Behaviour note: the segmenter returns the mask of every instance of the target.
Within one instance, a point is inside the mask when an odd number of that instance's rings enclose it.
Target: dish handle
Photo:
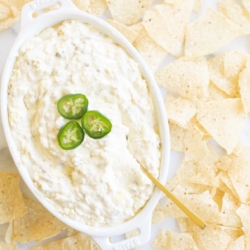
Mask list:
[[[126,250],[133,249],[139,246],[144,244],[150,239],[151,233],[151,216],[150,216],[140,225],[136,227],[140,230],[140,234],[131,238],[115,243],[111,242],[109,237],[92,237],[94,241],[98,244],[101,249],[106,250]]]
[[[33,22],[41,16],[42,16],[44,12],[42,11],[46,8],[48,8],[58,4],[58,10],[65,9],[70,9],[68,8],[75,9],[76,11],[77,7],[70,1],[72,0],[35,0],[23,6],[21,14],[21,19],[20,30],[21,30],[25,27]],[[36,13],[38,13],[38,17],[34,17],[35,12]]]

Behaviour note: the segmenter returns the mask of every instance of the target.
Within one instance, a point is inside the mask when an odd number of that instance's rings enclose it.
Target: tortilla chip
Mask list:
[[[140,230],[138,229],[134,229],[126,233],[126,237],[127,239],[130,238],[140,235]]]
[[[169,230],[162,228],[161,229],[161,230],[159,234],[158,234],[156,238],[153,242],[153,247],[158,248],[172,250],[184,250],[188,249],[193,250],[198,250],[198,249],[191,235],[187,233],[181,233],[179,234]]]
[[[242,236],[240,237],[234,241],[229,245],[228,250],[241,250],[246,249],[245,246],[245,236]]]
[[[1,0],[0,11],[0,31],[6,29],[10,27],[16,22],[18,21],[20,17],[20,13],[22,8],[26,3],[30,2],[30,0],[14,0],[10,1],[6,0]]]
[[[18,250],[17,246],[13,245],[10,245],[6,243],[1,242],[0,245],[0,250]]]
[[[194,59],[190,59],[183,57],[169,64],[164,68],[157,72],[156,77],[157,82],[160,86],[168,89],[179,94],[183,97],[187,98],[194,102],[195,104],[199,104],[207,98],[208,94],[209,76],[207,62],[204,57],[199,57]]]
[[[221,226],[220,227],[221,229],[231,237],[233,241],[242,236],[243,234],[244,236],[244,233],[242,229],[229,227]]]
[[[205,1],[206,0],[194,0],[193,11],[196,12],[200,12],[202,8]]]
[[[219,170],[227,171],[232,162],[232,159],[226,155],[224,156],[222,156],[215,164],[216,168]]]
[[[128,39],[130,43],[133,43],[136,38],[139,34],[129,27],[125,25],[114,20],[109,19],[109,20],[106,21],[115,28],[121,33]]]
[[[67,235],[68,237],[73,236],[79,233],[80,233],[80,232],[70,227],[67,227]]]
[[[134,45],[137,50],[145,61],[153,73],[157,70],[160,64],[167,55],[167,52],[159,45],[148,35],[143,27],[142,31],[141,31],[139,36],[135,39]]]
[[[233,0],[227,0],[223,2],[218,2],[217,5],[218,10],[224,15],[236,24],[240,26],[244,30],[246,34],[249,34],[250,32],[250,19],[249,14],[245,9],[241,7],[242,6]]]
[[[170,178],[167,179],[165,186],[167,189],[171,191],[178,185],[179,181],[179,178],[176,174],[174,177]]]
[[[228,174],[235,190],[241,202],[245,203],[249,203],[250,201],[250,186],[249,182],[250,178],[250,170],[249,172],[250,163],[245,161],[240,158],[239,158],[235,160],[234,159],[228,171]]]
[[[250,0],[242,0],[242,3],[249,13],[250,13]]]
[[[152,0],[142,0],[138,1],[130,0],[107,0],[108,7],[112,15],[113,19],[124,24],[131,25],[131,24],[135,24],[143,14],[149,5],[151,4]]]
[[[196,114],[197,110],[196,106],[189,100],[185,98],[181,97],[175,98],[172,102],[167,96],[165,105],[166,107],[168,118],[169,120],[183,128],[188,128],[188,125],[192,117]]]
[[[104,12],[107,8],[107,4],[105,0],[90,0],[89,3],[89,5],[86,11],[91,14],[97,16],[102,16]]]
[[[204,103],[199,106],[197,117],[198,120],[211,135],[217,142],[218,144],[226,150],[228,154],[231,154],[234,149],[239,141],[239,137],[243,128],[246,117],[243,111],[243,108],[240,99],[227,99],[220,101],[215,101]]]
[[[231,180],[232,179],[230,179],[228,174],[224,172],[220,172],[218,176],[226,186],[227,188],[228,186],[228,188],[230,192],[229,193],[226,189],[225,192],[226,192],[230,194],[231,194],[238,199],[239,199],[239,197],[235,189]]]
[[[244,229],[244,230],[248,230],[249,232],[250,228],[250,205],[245,204],[241,204],[241,206],[237,209],[236,213],[240,218],[242,222]]]
[[[151,9],[146,12],[143,18],[143,24],[149,35],[154,40],[162,47],[168,52],[173,55],[178,57],[181,56],[183,46],[186,27],[189,21],[189,20],[193,5],[193,0],[183,0],[181,5],[171,5],[166,3],[162,4],[156,5]]]
[[[66,225],[60,221],[51,214],[38,202],[34,201],[27,197],[24,197],[24,201],[28,209],[26,214],[21,218],[17,218],[13,220],[12,231],[12,236],[8,236],[10,237],[12,243],[20,242],[21,243],[25,243],[33,240],[39,242],[44,239],[55,236],[56,235],[66,228]]]
[[[234,155],[239,156],[241,153],[245,148],[244,144],[240,141],[242,140],[240,140],[235,148],[233,152]]]
[[[204,221],[212,223],[216,223],[220,221],[221,215],[217,205],[213,200],[211,195],[208,190],[201,194],[191,194],[187,193],[186,189],[185,189],[178,185],[174,190],[173,193],[190,209],[203,219]],[[173,202],[168,199],[168,200],[165,206],[168,217],[172,217],[176,218],[183,217],[187,217]]]
[[[238,81],[239,75],[241,71],[245,68],[247,60],[247,54],[241,51],[237,50],[230,50],[224,54],[224,73],[227,78],[233,81]]]
[[[223,198],[222,201],[221,216],[222,214],[220,223],[225,226],[238,228],[242,227],[242,224],[240,218],[236,213],[236,211],[240,206],[240,202],[233,196],[229,194],[225,193]]]
[[[208,100],[209,101],[219,101],[223,100],[230,97],[228,96],[230,95],[228,95],[223,91],[216,86],[216,85],[212,83],[214,82],[210,82],[208,88],[209,95]]]
[[[186,162],[204,158],[208,153],[209,152],[206,142],[202,141],[203,134],[197,129],[195,128],[192,129],[188,130],[187,131],[184,138],[185,156],[184,161]]]
[[[86,12],[90,4],[90,0],[72,0],[73,3],[81,10]]]
[[[181,232],[187,232],[188,230],[188,218],[182,217],[184,218],[178,218],[176,219]]]
[[[1,3],[0,4],[0,20],[6,19],[7,18],[11,15],[11,11],[9,7],[6,6]]]
[[[207,225],[207,227],[203,230],[202,230],[192,222],[189,219],[188,228],[188,229],[194,240],[200,250],[227,250],[229,245],[232,241],[232,238],[220,227],[216,225]]]
[[[235,85],[238,83],[226,78],[224,74],[224,62],[225,54],[221,54],[212,58],[208,61],[209,75],[212,82],[213,83],[220,89],[227,93],[228,95],[232,95],[234,93]]]
[[[73,236],[57,241],[46,244],[45,245],[32,248],[32,250],[52,250],[50,249],[57,250],[91,250],[93,249],[93,245],[92,240],[90,237],[85,234],[81,233],[79,233]]]
[[[210,8],[208,8],[205,13],[200,16],[198,20],[188,25],[186,33],[185,55],[189,57],[196,57],[210,54],[214,52],[227,44],[237,37],[244,33],[243,29],[221,14]]]
[[[171,122],[169,122],[170,138],[170,142],[171,150],[175,151],[179,151],[183,152],[185,148],[184,147],[184,137],[185,135],[187,130],[182,128],[175,124]]]
[[[153,212],[152,219],[152,224],[155,224],[163,222],[166,218],[167,217],[166,215],[166,211],[165,213],[164,207],[163,207],[158,203]]]
[[[239,79],[240,95],[241,93],[242,102],[244,109],[245,113],[249,114],[250,112],[250,83],[249,85],[250,77],[250,67],[246,67],[240,74]]]
[[[16,218],[21,217],[26,213],[27,209],[25,203],[24,203],[22,194],[19,187],[20,176],[17,174],[0,171],[0,224],[3,224],[8,222]]]

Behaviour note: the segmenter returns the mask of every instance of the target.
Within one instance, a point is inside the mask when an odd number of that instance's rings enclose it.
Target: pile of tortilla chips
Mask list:
[[[112,17],[108,22],[126,37],[139,52],[155,75],[158,85],[168,91],[166,102],[171,138],[171,150],[184,152],[184,158],[175,176],[167,181],[166,185],[181,200],[204,220],[208,225],[203,231],[191,222],[182,211],[169,200],[163,205],[158,203],[153,215],[152,223],[159,223],[170,217],[177,219],[181,234],[162,228],[152,246],[156,248],[172,250],[196,249],[205,250],[239,250],[250,249],[250,149],[245,147],[240,139],[243,127],[250,112],[250,55],[240,50],[227,51],[214,57],[210,55],[240,36],[250,34],[250,0],[228,0],[218,1],[217,10],[207,9],[194,21],[190,23],[190,18],[193,12],[199,12],[202,8],[204,0],[165,0],[160,4],[152,5],[153,0],[72,0],[80,9],[100,17],[108,7]],[[9,224],[5,239],[6,243],[0,243],[0,249],[17,249],[15,244],[19,242],[39,241],[54,236],[67,227],[51,215],[38,203],[22,195],[18,187],[19,175],[0,172],[0,222]],[[98,249],[90,237],[69,228],[67,238],[33,248],[38,250],[53,249]],[[0,30],[10,27],[19,17],[22,6],[30,0],[0,0]],[[212,139],[224,150],[220,156],[208,145]],[[164,67],[160,65],[168,54],[177,57],[174,61]],[[128,239],[140,233],[136,230],[127,234]]]

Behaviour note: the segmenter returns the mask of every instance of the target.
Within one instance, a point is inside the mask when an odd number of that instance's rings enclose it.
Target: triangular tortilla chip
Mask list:
[[[150,69],[154,72],[156,71],[160,64],[167,55],[167,52],[159,45],[148,35],[143,27],[142,31],[141,31],[139,36],[135,39],[134,45],[137,50],[141,55],[146,62]]]
[[[248,12],[243,8],[242,8],[240,4],[233,0],[225,0],[227,1],[219,2],[217,3],[217,7],[220,12],[231,20],[236,24],[243,28],[246,34],[249,34],[250,32],[250,17]]]
[[[186,249],[194,250],[198,250],[198,249],[192,237],[189,233],[181,233],[179,234],[167,229],[161,228],[161,230],[159,234],[158,234],[156,238],[153,242],[153,247],[158,248],[172,250],[188,250]]]
[[[239,140],[240,133],[242,131],[246,116],[244,114],[242,105],[240,99],[225,99],[227,100],[209,102],[203,103],[199,106],[197,117],[198,120],[211,135],[217,142],[221,147],[225,148],[228,154],[232,153],[233,150],[236,146]]]
[[[125,25],[114,20],[109,19],[109,20],[106,21],[115,28],[121,33],[128,39],[130,43],[133,43],[136,38],[139,34],[129,27]]]
[[[12,233],[12,237],[9,229],[9,238],[12,243],[20,242],[21,243],[25,243],[31,241],[35,241],[39,242],[44,239],[55,236],[56,235],[66,228],[66,225],[60,221],[51,214],[39,203],[27,197],[24,197],[24,201],[27,207],[27,213],[21,218],[17,218],[12,221],[12,225],[10,225]]]
[[[156,5],[151,9],[146,12],[143,18],[143,24],[148,33],[151,37],[153,39],[168,52],[173,55],[177,56],[181,56],[183,46],[186,27],[189,21],[190,16],[193,5],[193,0],[183,0],[180,5],[171,5],[166,3],[162,4]]]
[[[210,54],[214,52],[227,44],[237,37],[244,33],[243,29],[221,14],[212,9],[208,8],[205,13],[200,16],[198,20],[188,25],[186,33],[185,55],[189,57],[196,57]]]
[[[138,1],[130,0],[107,0],[108,7],[112,15],[113,19],[119,22],[126,24],[135,24],[143,14],[149,5],[151,4],[152,0],[142,0]]]
[[[220,89],[222,90],[229,95],[232,95],[234,92],[237,82],[231,80],[225,77],[224,72],[224,66],[225,54],[221,54],[212,58],[208,61],[209,75],[212,82],[213,83]]]
[[[183,57],[169,64],[164,68],[157,72],[156,77],[157,82],[159,85],[179,94],[183,97],[188,98],[196,104],[198,104],[206,99],[208,94],[209,76],[208,68],[206,59],[204,57],[200,57],[193,59]]]
[[[165,105],[167,111],[168,119],[183,128],[188,128],[188,125],[192,117],[196,114],[197,110],[196,106],[188,99],[181,97],[175,98],[171,101],[167,96]]]
[[[26,213],[27,209],[23,199],[23,196],[19,187],[20,176],[17,174],[0,171],[0,184],[1,182],[0,189],[0,224],[6,223],[16,218],[21,217]]]

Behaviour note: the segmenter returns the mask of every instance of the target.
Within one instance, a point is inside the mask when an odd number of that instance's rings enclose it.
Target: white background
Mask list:
[[[14,26],[7,30],[0,32],[0,79],[1,77],[5,60],[13,42],[18,34],[19,27],[19,23],[14,25]],[[1,123],[0,124],[0,170],[5,170],[13,172],[18,172],[13,162],[8,149],[4,135]],[[162,227],[173,230],[178,232],[179,230],[177,224],[174,219],[168,219],[163,222],[159,224],[152,226],[152,231],[151,240],[145,245],[140,248],[146,250],[150,250],[154,249],[151,245],[152,241],[156,236],[160,229]],[[249,52],[250,48],[250,37],[248,34],[247,36],[243,36],[236,39],[228,45],[223,48],[215,53],[213,54],[215,55],[228,50],[233,49],[239,49],[243,51]],[[169,173],[168,177],[172,177],[176,171],[180,164],[183,158],[183,154],[178,152],[171,152],[171,156],[170,163]],[[65,236],[65,232],[62,232],[61,234],[53,238],[46,240],[39,244],[33,242],[23,245],[19,244],[18,247],[22,250],[27,250],[34,246],[43,244],[47,242],[53,241],[56,239],[62,238]],[[248,119],[241,137],[243,142],[246,146],[250,146],[250,120]],[[206,0],[206,1],[200,13],[198,14],[193,14],[191,18],[191,22],[197,19],[199,15],[203,13],[207,7],[211,7],[216,9],[216,3],[219,1],[213,0]],[[218,146],[214,141],[207,142],[214,148],[219,156],[226,152]],[[8,225],[2,225],[0,228],[0,241],[4,241],[4,236],[7,226]],[[160,66],[159,68],[172,61],[176,58],[170,55],[169,55]],[[27,195],[32,196],[31,194],[23,182],[21,182],[21,188]],[[106,11],[103,17],[105,19],[110,17],[109,11]],[[163,98],[165,98],[166,90],[161,90]],[[160,3],[164,2],[159,0],[152,3],[154,4]],[[208,58],[212,56],[210,55]]]

